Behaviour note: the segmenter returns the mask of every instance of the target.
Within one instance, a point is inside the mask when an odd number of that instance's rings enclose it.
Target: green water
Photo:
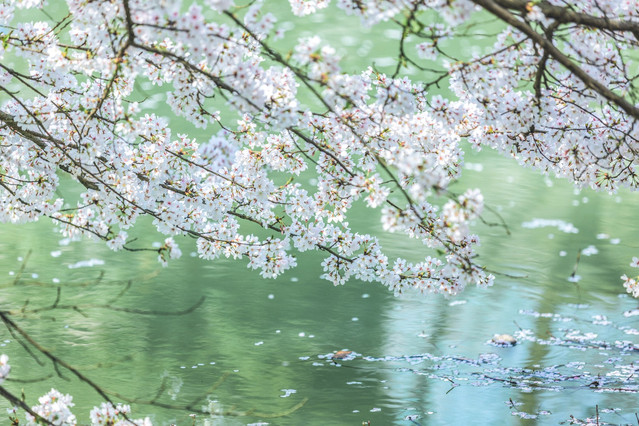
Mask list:
[[[475,224],[482,241],[479,261],[498,273],[495,285],[486,291],[471,288],[455,299],[407,294],[397,299],[380,285],[354,281],[340,288],[319,279],[321,255],[305,253],[299,257],[298,268],[275,280],[264,281],[242,261],[205,262],[192,255],[193,240],[180,240],[184,257],[161,269],[153,252],[112,253],[102,244],[88,241],[67,243],[46,221],[21,226],[0,225],[0,310],[14,310],[13,320],[43,347],[101,386],[116,401],[127,399],[154,403],[132,403],[134,418],[148,416],[157,424],[192,424],[189,407],[210,406],[225,416],[197,415],[197,424],[243,425],[262,422],[274,425],[373,425],[530,424],[555,424],[575,418],[594,417],[597,408],[602,419],[613,424],[635,424],[639,372],[631,365],[639,352],[631,346],[639,344],[637,301],[624,294],[619,275],[632,272],[627,264],[638,252],[637,195],[624,193],[612,196],[584,191],[577,194],[568,183],[547,179],[491,152],[467,153],[465,176],[453,189],[480,187],[488,203],[508,224],[511,236],[502,228]],[[88,421],[88,411],[103,398],[62,367],[59,376],[44,355],[31,356],[5,328],[0,329],[0,351],[9,355],[13,378],[2,385],[17,396],[23,392],[29,405],[52,387],[73,395],[80,424]],[[374,59],[379,66],[392,64],[388,54],[396,44],[391,26],[354,33],[348,22],[324,13],[307,19],[314,27],[298,25],[281,44],[290,47],[292,38],[323,26],[327,37],[346,54],[345,71],[353,71],[362,60]],[[422,247],[393,235],[381,234],[382,244],[394,255],[414,258]],[[377,213],[357,208],[351,220],[361,231],[382,232]],[[137,233],[140,248],[162,240],[149,223],[140,223]],[[513,348],[490,345],[493,334],[513,334],[527,332]],[[578,232],[564,232],[556,226],[529,227],[535,218],[571,224]],[[332,362],[332,352],[350,350],[352,359]],[[576,259],[579,251],[594,245],[598,253]],[[60,297],[55,310],[27,311],[54,306],[60,288]],[[577,264],[578,283],[568,281]],[[185,315],[167,315],[196,306]],[[487,212],[487,220],[499,219]]]

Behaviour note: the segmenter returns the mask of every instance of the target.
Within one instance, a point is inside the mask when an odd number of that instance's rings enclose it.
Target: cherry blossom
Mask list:
[[[71,395],[61,393],[55,389],[51,389],[47,394],[39,398],[39,405],[32,407],[32,410],[40,416],[50,422],[57,425],[72,425],[76,424],[76,417],[71,413],[70,408],[74,406]],[[32,425],[40,424],[35,417],[28,413],[26,414],[27,424]]]
[[[104,425],[123,426],[132,424],[138,426],[150,426],[152,423],[148,417],[143,419],[131,420],[126,417],[131,413],[131,409],[129,405],[118,404],[114,407],[111,403],[101,403],[100,407],[94,407],[90,413],[91,425]]]
[[[279,51],[271,41],[281,35],[276,11],[265,11],[265,2],[255,1],[247,7],[220,0],[182,6],[181,2],[127,0],[83,2],[67,0],[69,15],[63,26],[45,14],[33,22],[15,10],[41,7],[43,2],[10,0],[0,8],[1,25],[6,28],[1,49],[0,88],[6,96],[0,108],[0,221],[19,223],[50,217],[65,237],[102,239],[112,250],[140,250],[132,236],[139,218],[149,217],[164,241],[154,248],[162,265],[181,255],[176,236],[192,236],[201,259],[243,258],[264,277],[274,278],[297,265],[296,253],[312,250],[322,253],[323,277],[337,286],[353,278],[379,282],[398,294],[410,290],[428,293],[458,294],[467,284],[490,286],[495,278],[475,261],[479,237],[472,232],[472,221],[483,217],[483,196],[472,188],[457,196],[448,189],[462,174],[464,139],[477,149],[493,148],[525,164],[590,187],[613,192],[621,187],[639,188],[635,162],[638,110],[630,99],[636,70],[629,52],[638,45],[637,1],[534,2],[519,0],[411,0],[335,1],[334,8],[359,18],[365,27],[393,21],[401,31],[396,72],[381,72],[373,67],[345,72],[337,50],[316,34],[298,39],[290,53]],[[349,222],[351,208],[361,204],[377,213],[384,229],[418,241],[425,248],[420,262],[391,257],[374,237]],[[449,40],[468,35],[476,14],[491,14],[503,23],[493,45],[464,56],[448,45]],[[295,15],[313,14],[329,5],[328,1],[290,0]],[[61,186],[74,188],[74,206],[58,194]],[[445,83],[454,95],[449,100],[430,92]],[[171,110],[159,114],[156,104],[165,103]],[[404,77],[409,67],[417,79]]]
[[[322,9],[328,6],[330,0],[289,0],[291,8],[293,12],[296,16],[301,16],[311,14],[315,12],[319,9]]]
[[[468,285],[491,286],[495,277],[475,261],[480,238],[472,232],[472,221],[484,218],[484,198],[473,187],[456,194],[449,187],[461,176],[464,159],[463,140],[477,149],[492,148],[542,172],[571,180],[578,186],[613,192],[623,187],[638,191],[639,109],[634,96],[637,66],[632,57],[639,44],[639,0],[534,1],[514,0],[335,0],[335,9],[359,19],[364,26],[397,24],[400,33],[395,70],[382,72],[370,64],[358,70],[343,70],[339,51],[316,34],[291,41],[292,51],[280,51],[273,42],[284,35],[276,11],[265,11],[267,1],[253,1],[247,8],[231,0],[208,0],[199,5],[159,0],[78,1],[6,0],[0,6],[0,93],[0,221],[18,224],[50,217],[64,237],[101,239],[113,250],[140,250],[132,236],[139,219],[149,217],[163,242],[153,247],[162,266],[182,255],[177,236],[192,236],[201,259],[242,258],[264,278],[274,278],[297,265],[297,252],[316,251],[321,254],[322,277],[337,286],[354,279],[379,282],[398,295],[407,291],[456,295]],[[380,240],[349,221],[354,206],[371,209],[385,230],[416,241],[424,247],[416,261],[394,257],[381,246]],[[75,424],[72,398],[52,388],[32,411],[55,424]],[[477,19],[490,16],[499,20],[498,34],[467,54],[448,44],[461,36],[473,43]],[[129,406],[105,403],[91,411],[92,424],[118,424],[128,419]],[[329,6],[329,0],[289,0],[294,16],[309,15]],[[61,22],[35,11],[49,7],[69,10]],[[621,276],[626,291],[639,298],[639,278]],[[1,355],[0,382],[9,375],[8,357]],[[447,87],[452,95],[447,99],[433,89]],[[639,267],[636,256],[630,266]],[[38,421],[27,413],[29,423]]]
[[[39,404],[31,407],[31,412],[26,412],[26,424],[31,425],[40,425],[43,419],[51,424],[62,426],[75,426],[77,422],[76,416],[70,411],[74,405],[72,396],[62,393],[55,389],[51,389],[49,392],[38,399]],[[131,411],[130,406],[117,403],[114,407],[109,401],[93,408],[90,413],[91,425],[114,425],[122,426],[126,425],[149,426],[152,424],[149,418],[133,420],[128,417]],[[0,356],[0,383],[8,377],[11,368],[8,362],[8,357],[5,353]],[[7,410],[17,425],[17,421],[18,406]],[[41,417],[37,419],[36,415]]]

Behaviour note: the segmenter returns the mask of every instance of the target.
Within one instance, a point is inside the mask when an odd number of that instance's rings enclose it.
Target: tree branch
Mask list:
[[[552,42],[537,32],[526,23],[520,20],[514,15],[506,9],[500,6],[497,2],[506,0],[471,0],[476,4],[482,7],[509,25],[515,28],[527,36],[534,42],[541,46],[550,56],[562,65],[586,85],[590,89],[594,91],[610,102],[616,105],[635,119],[639,119],[639,109],[622,97],[611,90],[588,74],[555,46]]]
[[[567,7],[552,5],[547,1],[543,1],[536,4],[539,7],[546,17],[551,18],[560,23],[572,23],[598,29],[614,31],[631,32],[639,41],[639,22],[635,21],[619,19],[613,19],[606,17],[598,17],[583,13],[577,12]],[[526,13],[528,10],[528,5],[532,2],[525,0],[495,0],[495,3],[504,8],[516,10]]]

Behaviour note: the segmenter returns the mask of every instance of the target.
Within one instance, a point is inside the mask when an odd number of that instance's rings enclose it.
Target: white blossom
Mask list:
[[[546,7],[565,7],[564,3],[512,5],[506,11],[514,16],[482,54],[451,51],[447,41],[477,28],[472,17],[478,7],[471,0],[407,0],[335,1],[337,9],[358,17],[365,26],[397,21],[406,43],[397,72],[383,72],[371,67],[343,70],[340,51],[312,32],[297,40],[289,56],[270,43],[281,34],[277,11],[266,11],[264,1],[251,2],[247,8],[236,8],[231,0],[208,0],[201,5],[157,0],[95,1],[67,0],[68,20],[61,27],[51,16],[27,21],[13,10],[40,6],[44,2],[12,0],[0,6],[0,25],[12,28],[1,45],[0,85],[25,85],[13,68],[23,63],[31,82],[0,106],[0,221],[18,223],[52,217],[63,235],[73,240],[85,237],[102,240],[113,250],[131,250],[126,239],[141,217],[149,217],[164,241],[157,246],[158,261],[164,265],[181,255],[177,236],[195,236],[199,257],[211,260],[221,257],[243,258],[264,277],[275,277],[296,266],[296,252],[315,250],[323,254],[324,279],[340,285],[353,278],[380,282],[398,294],[411,288],[423,292],[456,294],[469,284],[488,286],[494,281],[475,260],[480,239],[472,231],[472,221],[484,214],[482,194],[472,188],[455,196],[448,187],[461,176],[464,159],[463,139],[476,148],[490,147],[544,172],[567,178],[579,185],[610,191],[623,187],[639,190],[639,179],[635,164],[639,131],[630,113],[595,85],[599,84],[622,97],[632,92],[635,66],[630,55],[637,43],[630,32],[573,25],[557,48],[588,77],[573,71],[556,55],[546,55],[530,31],[547,37]],[[425,249],[420,261],[392,258],[374,237],[350,222],[352,208],[360,204],[379,215],[384,229],[418,241]],[[636,22],[637,1],[588,0],[572,4],[575,13]],[[329,0],[290,0],[294,15],[306,15],[328,6]],[[74,193],[63,198],[58,188],[69,178],[76,182]],[[447,85],[456,99],[452,101],[433,93],[433,87]],[[404,76],[405,67],[428,70],[436,79],[428,82],[429,73]],[[168,104],[167,116],[158,116],[157,102]],[[222,23],[207,10],[229,13]],[[148,99],[139,88],[156,85]],[[625,279],[627,288],[635,288],[632,279]],[[402,26],[406,18],[419,20]]]

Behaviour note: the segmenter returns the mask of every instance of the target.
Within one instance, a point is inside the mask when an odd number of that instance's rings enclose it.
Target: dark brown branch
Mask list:
[[[543,1],[535,4],[539,7],[546,17],[551,18],[560,23],[571,23],[597,29],[621,32],[631,32],[639,41],[639,22],[635,21],[619,19],[613,19],[606,17],[598,17],[583,13],[577,12],[568,7],[557,6],[551,4],[547,1]],[[527,0],[495,0],[495,3],[504,8],[515,10],[525,13],[528,11],[528,6],[531,2]]]
[[[537,32],[529,25],[519,19],[509,11],[498,4],[498,0],[473,0],[473,2],[499,18],[504,22],[520,31],[527,36],[534,42],[541,46],[550,56],[562,65],[576,77],[583,82],[586,87],[594,91],[610,102],[618,106],[629,115],[636,119],[639,119],[639,109],[622,97],[611,90],[588,74],[555,46],[554,44],[545,37]]]

